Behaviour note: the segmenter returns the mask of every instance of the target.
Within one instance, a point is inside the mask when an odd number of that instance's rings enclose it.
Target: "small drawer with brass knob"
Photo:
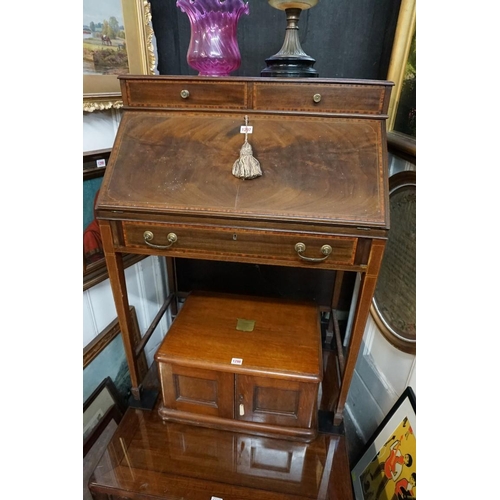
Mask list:
[[[255,83],[253,101],[255,109],[262,110],[302,111],[309,112],[319,111],[332,113],[369,114],[381,113],[384,93],[384,86],[365,87],[359,82],[336,84],[321,83],[314,81],[303,83],[282,82],[278,85],[274,82],[264,82]]]
[[[248,93],[246,84],[242,82],[222,80],[214,82],[213,79],[209,81],[201,79],[185,79],[165,80],[161,78],[153,81],[128,80],[123,84],[127,86],[128,106],[135,107],[151,106],[156,107],[179,108],[205,108],[244,109],[248,108]]]

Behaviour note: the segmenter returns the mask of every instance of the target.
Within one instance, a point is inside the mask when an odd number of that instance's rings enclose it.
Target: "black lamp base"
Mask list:
[[[291,77],[295,78],[318,77],[319,75],[317,70],[312,67],[316,61],[311,58],[281,57],[274,56],[266,59],[266,64],[268,66],[261,71],[261,77]]]
[[[286,8],[287,25],[283,45],[280,51],[266,60],[267,67],[261,71],[261,77],[318,77],[318,72],[313,67],[316,61],[304,52],[300,44],[298,33],[298,24],[301,12],[301,8]]]

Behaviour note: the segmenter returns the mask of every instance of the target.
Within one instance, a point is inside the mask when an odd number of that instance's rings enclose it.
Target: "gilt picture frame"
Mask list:
[[[84,35],[83,54],[84,58],[83,81],[83,112],[92,112],[97,110],[116,109],[123,107],[119,81],[117,77],[119,73],[150,75],[155,74],[156,62],[154,35],[151,19],[151,6],[149,0],[83,0],[83,27]],[[102,57],[96,59],[95,55],[104,51],[113,56],[105,65]],[[108,37],[107,33],[110,19],[117,26],[112,35]],[[117,62],[118,54],[122,63]],[[112,63],[116,66],[113,70]]]
[[[398,135],[404,133],[396,126],[396,121],[401,100],[410,53],[415,44],[416,28],[416,0],[402,0],[393,45],[387,79],[394,82],[394,87],[392,91],[389,105],[387,125],[387,129],[389,133]],[[416,86],[416,67],[414,78]],[[403,135],[407,135],[406,131]]]
[[[367,443],[361,456],[352,469],[351,474],[354,492],[356,500],[416,500],[416,399],[412,388],[408,385]]]

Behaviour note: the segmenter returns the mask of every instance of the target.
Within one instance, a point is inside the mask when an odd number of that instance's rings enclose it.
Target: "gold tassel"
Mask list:
[[[245,140],[240,152],[240,158],[234,162],[232,172],[235,177],[242,179],[252,179],[262,175],[260,163],[253,155],[253,151],[251,146],[248,142],[247,137],[248,134],[245,128]],[[248,116],[245,116],[245,126],[248,126]]]

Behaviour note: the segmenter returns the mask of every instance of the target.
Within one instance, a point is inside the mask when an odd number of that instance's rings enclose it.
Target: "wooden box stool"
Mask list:
[[[322,379],[321,331],[318,305],[307,302],[202,292],[191,292],[155,355],[159,371],[163,399],[158,413],[165,420],[266,436],[305,441],[312,441],[317,436],[317,402],[319,385]]]

